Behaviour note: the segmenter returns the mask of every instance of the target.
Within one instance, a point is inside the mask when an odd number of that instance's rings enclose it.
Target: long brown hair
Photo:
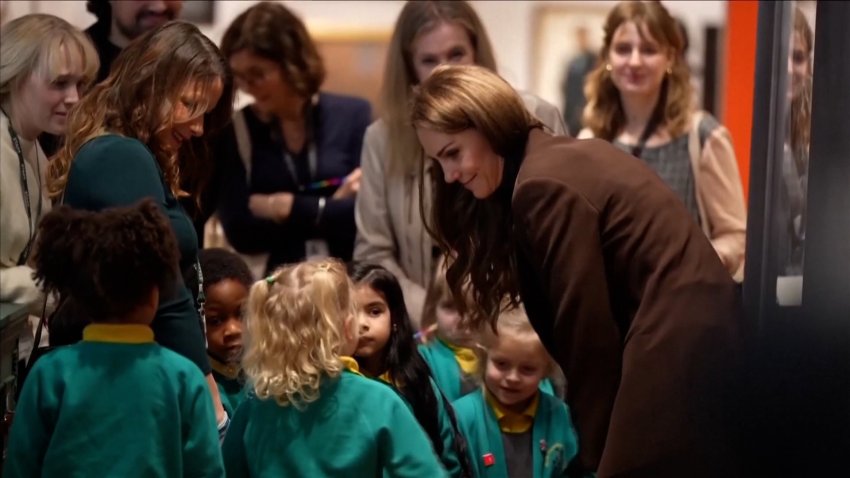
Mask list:
[[[424,173],[420,177],[420,188],[432,187],[434,202],[429,219],[420,205],[420,212],[427,230],[444,251],[452,251],[446,277],[458,310],[470,320],[473,328],[484,322],[494,325],[502,307],[516,307],[519,303],[519,289],[514,251],[516,246],[510,203],[514,177],[519,168],[530,131],[544,125],[527,111],[521,98],[507,82],[490,70],[476,66],[444,66],[436,69],[420,87],[412,106],[412,118],[414,126],[454,134],[473,128],[484,136],[495,153],[505,160],[502,184],[489,198],[478,200],[458,182],[446,183],[440,174],[431,174],[431,183],[426,185]],[[475,305],[470,311],[465,299],[470,293]]]
[[[149,32],[130,43],[113,63],[109,76],[90,91],[70,112],[66,140],[55,159],[51,162],[48,172],[48,192],[54,198],[61,195],[67,183],[71,162],[82,146],[90,140],[107,133],[113,133],[137,139],[150,148],[162,170],[167,184],[175,196],[186,196],[180,185],[187,186],[195,197],[199,195],[205,168],[202,163],[208,156],[208,138],[229,123],[232,114],[233,94],[232,81],[225,62],[217,47],[192,24],[175,20]],[[202,99],[219,79],[224,86],[220,100],[204,119],[204,136],[184,142],[177,155],[167,153],[154,137],[156,133],[171,126],[173,108],[186,86],[196,82]],[[201,103],[192,106],[192,116],[204,114],[209,105]],[[185,171],[181,178],[181,165]]]
[[[672,66],[662,83],[659,100],[664,102],[661,126],[673,137],[683,134],[689,129],[692,110],[693,90],[690,81],[689,69],[683,57],[684,41],[677,23],[664,6],[659,1],[627,1],[617,4],[609,14],[604,27],[604,42],[599,54],[599,60],[594,70],[589,74],[585,83],[585,94],[588,101],[583,113],[583,124],[593,132],[595,137],[612,141],[625,125],[625,116],[618,91],[607,68],[609,54],[614,34],[621,25],[628,22],[635,22],[640,33],[644,27],[673,61]]]
[[[326,74],[324,64],[316,46],[302,21],[289,10],[279,3],[263,2],[250,8],[238,16],[230,25],[224,35],[221,44],[221,50],[227,58],[242,50],[247,50],[259,56],[278,63],[285,79],[300,96],[308,99],[318,92]]]
[[[429,32],[442,23],[449,23],[459,25],[467,32],[474,51],[475,63],[495,72],[497,68],[492,46],[483,25],[472,6],[465,1],[408,1],[403,8],[396,22],[388,50],[386,66],[384,72],[382,98],[383,117],[389,132],[388,143],[389,172],[400,174],[415,172],[419,164],[421,149],[409,120],[410,116],[410,106],[413,96],[413,86],[419,83],[413,65],[413,45],[420,35]]]
[[[798,34],[804,45],[809,72],[809,76],[805,80],[800,92],[791,99],[789,115],[789,127],[790,145],[798,161],[802,158],[808,157],[808,150],[810,142],[811,120],[811,97],[812,93],[811,72],[811,57],[814,45],[813,31],[801,9],[796,6],[794,16],[793,34]],[[802,169],[803,165],[798,163],[798,168]]]

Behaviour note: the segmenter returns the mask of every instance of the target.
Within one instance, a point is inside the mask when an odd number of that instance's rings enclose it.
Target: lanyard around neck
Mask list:
[[[284,146],[283,158],[287,168],[293,180],[297,185],[300,192],[304,192],[316,176],[317,172],[317,155],[315,142],[311,141],[310,140],[308,152],[308,173],[309,175],[307,184],[302,184],[299,178],[293,157]]]
[[[29,190],[24,156],[19,137],[12,126],[10,116],[3,111],[4,115],[9,119],[8,129],[12,143],[19,160],[20,174],[20,178],[23,200],[25,206],[28,219],[29,233],[27,242],[18,259],[18,265],[25,264],[29,256],[34,237],[34,233],[33,214]],[[40,163],[38,155],[38,150],[36,145],[36,163],[37,181],[39,186],[36,218],[40,217],[43,205],[41,190],[41,182]]]

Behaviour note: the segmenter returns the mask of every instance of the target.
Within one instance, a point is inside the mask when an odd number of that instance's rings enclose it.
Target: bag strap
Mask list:
[[[700,126],[705,114],[701,109],[692,114],[691,121],[692,122],[688,139],[688,147],[694,181],[694,190],[700,222],[700,226],[706,236],[710,237],[711,226],[709,224],[702,198],[700,184],[701,186],[700,176],[701,168],[702,146],[700,138]]]
[[[233,123],[238,152],[246,172],[246,180],[250,185],[251,177],[251,161],[252,147],[249,133],[244,113],[244,110],[238,110],[233,117]]]

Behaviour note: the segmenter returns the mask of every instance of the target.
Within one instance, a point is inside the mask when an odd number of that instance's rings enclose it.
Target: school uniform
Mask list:
[[[475,476],[481,478],[549,478],[565,476],[567,467],[578,451],[577,437],[566,405],[554,396],[540,392],[525,411],[521,414],[515,414],[503,409],[486,391],[478,390],[453,403],[459,426],[467,441],[470,459]]]
[[[241,368],[238,364],[226,364],[217,360],[213,357],[209,356],[210,363],[212,367],[212,374],[217,386],[222,404],[229,417],[232,417],[239,405],[246,398],[246,392],[244,382],[244,378]]]
[[[8,452],[2,475],[8,478],[43,476],[82,477],[115,477],[146,476],[169,477],[223,477],[224,473],[212,402],[205,379],[198,367],[187,359],[155,343],[153,331],[147,325],[90,324],[84,329],[82,342],[57,349],[38,359],[24,385],[11,431]]]
[[[272,399],[262,400],[251,394],[238,409],[232,421],[223,445],[224,460],[228,478],[241,477],[375,477],[382,474],[389,477],[448,477],[434,453],[428,438],[405,403],[392,388],[359,374],[353,359],[347,358],[347,369],[337,377],[322,379],[318,399],[299,408],[292,405],[282,406]]]
[[[478,387],[477,380],[473,377],[478,366],[477,358],[471,349],[450,345],[439,338],[429,343],[418,347],[420,354],[426,362],[431,370],[433,379],[449,401],[453,401],[474,390]]]
[[[443,446],[442,452],[439,456],[440,461],[447,471],[450,477],[454,478],[462,476],[462,470],[460,464],[460,459],[457,453],[456,442],[456,431],[452,424],[452,421],[449,415],[450,412],[439,388],[432,377],[430,381],[432,389],[437,401],[437,415],[441,441]],[[377,378],[391,386],[404,398],[400,393],[396,384],[391,381],[388,371]]]
[[[461,397],[478,389],[479,385],[475,376],[478,366],[478,361],[472,349],[450,345],[439,338],[427,344],[418,346],[420,354],[426,362],[431,370],[433,379],[449,401],[453,402]],[[540,382],[540,390],[550,394],[554,395],[554,389],[549,379],[545,379]]]

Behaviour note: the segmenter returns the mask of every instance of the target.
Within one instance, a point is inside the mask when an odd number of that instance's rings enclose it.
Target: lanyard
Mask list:
[[[27,244],[20,254],[18,261],[18,265],[25,264],[29,256],[34,236],[33,214],[29,191],[24,157],[19,138],[11,124],[11,120],[8,115],[3,111],[4,115],[9,119],[9,124],[8,129],[12,142],[14,148],[19,160],[20,172],[20,177],[23,200],[25,206],[28,219],[29,233]],[[40,173],[40,165],[37,146],[36,148],[36,164],[37,178],[39,185],[38,203],[36,217],[40,217],[43,205],[42,201]]]
[[[196,302],[203,330],[205,343],[207,339],[206,336],[207,328],[205,316],[205,304],[206,300],[204,292],[204,279],[202,270],[199,259],[196,258],[195,262],[193,265],[197,275],[198,287],[197,298]]]
[[[299,192],[303,192],[310,186],[310,182],[316,177],[317,171],[317,155],[315,143],[311,141],[308,152],[308,172],[309,176],[307,185],[303,184],[299,180],[295,163],[292,157],[284,146],[283,158],[289,172],[294,181],[297,183]]]

